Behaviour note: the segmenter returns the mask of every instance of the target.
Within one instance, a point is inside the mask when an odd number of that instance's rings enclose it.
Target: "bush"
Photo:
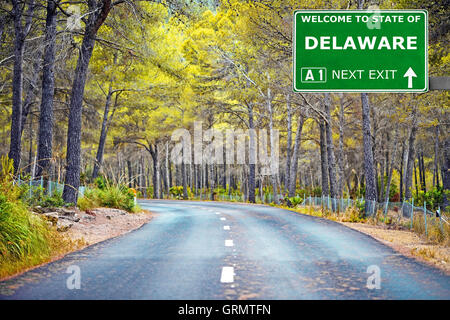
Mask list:
[[[425,193],[424,191],[420,189],[418,193],[414,192],[414,197],[415,205],[418,206],[423,206],[424,202],[426,202],[428,210],[429,209],[433,209],[433,210],[437,209],[439,205],[443,202],[443,189],[440,185],[440,187],[434,187]]]
[[[296,207],[303,202],[303,198],[299,196],[295,196],[297,197],[286,197],[284,200],[286,204],[290,207]]]
[[[87,188],[85,192],[83,197],[79,198],[77,204],[80,209],[83,210],[91,209],[97,207],[104,207],[115,208],[125,210],[129,212],[136,212],[141,209],[134,203],[134,192],[126,186],[120,185],[119,186],[106,184],[103,189],[95,188],[91,189]]]
[[[176,199],[182,199],[183,197],[183,186],[173,186],[171,187],[170,187],[169,191],[172,196],[176,197]]]
[[[344,215],[342,221],[347,222],[364,222],[365,220],[366,219],[362,218],[361,210],[358,208],[352,207],[350,208],[344,212]]]
[[[94,182],[96,185],[98,189],[103,189],[105,188],[107,183],[106,182],[106,181],[103,176],[98,176],[95,180]]]
[[[40,186],[36,187],[32,186],[31,187],[27,184],[23,184],[19,187],[20,193],[20,199],[26,204],[30,207],[34,207],[38,206],[45,207],[61,207],[65,205],[65,203],[62,197],[62,193],[56,190],[50,195],[46,194],[46,190]],[[31,197],[30,194],[30,187],[31,189]]]
[[[12,161],[6,157],[2,157],[1,161],[2,165],[2,170],[0,173],[0,278],[17,272],[27,267],[33,266],[47,261],[55,254],[65,251],[67,247],[73,245],[72,241],[67,240],[39,216],[28,211],[27,205],[20,199],[21,191],[18,187],[13,184],[13,174]]]

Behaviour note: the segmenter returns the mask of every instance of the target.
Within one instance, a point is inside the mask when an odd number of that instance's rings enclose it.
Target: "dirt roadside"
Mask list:
[[[70,239],[76,241],[80,241],[84,243],[84,247],[112,238],[119,236],[134,230],[140,227],[144,224],[148,222],[153,218],[154,214],[148,211],[144,211],[140,213],[134,213],[130,214],[123,210],[107,208],[97,208],[80,214],[80,221],[73,224],[69,230],[65,232]]]
[[[150,221],[156,215],[146,210],[139,213],[129,213],[123,210],[108,208],[97,208],[86,212],[75,209],[69,210],[69,215],[65,209],[58,216],[57,212],[37,213],[35,214],[44,214],[50,222],[54,222],[59,230],[69,239],[73,241],[73,245],[66,252],[51,257],[48,261],[23,270],[19,272],[0,279],[0,282],[5,281],[18,276],[24,273],[60,259],[69,254],[83,249],[89,246],[127,233],[137,229]]]
[[[337,222],[371,236],[377,240],[390,247],[396,251],[408,257],[416,259],[431,266],[437,267],[448,275],[450,275],[450,247],[428,243],[418,235],[408,230],[402,230],[390,229],[386,226],[380,225],[374,225],[359,223],[342,222],[338,221]]]

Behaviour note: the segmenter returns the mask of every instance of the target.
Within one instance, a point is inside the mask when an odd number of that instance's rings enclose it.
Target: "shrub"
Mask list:
[[[95,180],[94,182],[98,189],[104,189],[106,186],[106,181],[104,177],[102,176],[98,176]]]
[[[287,202],[289,207],[296,207],[303,202],[303,198],[299,196],[295,196],[297,197],[287,197],[286,203]],[[290,206],[289,204],[290,202]]]
[[[437,208],[443,201],[443,190],[442,186],[438,187],[434,187],[425,193],[424,191],[420,189],[418,193],[414,192],[414,198],[416,206],[423,206],[424,202],[426,202],[427,206],[427,208],[432,209],[437,209]]]
[[[130,189],[125,186],[121,185],[108,185],[107,183],[103,189],[95,188],[86,190],[83,197],[79,198],[77,204],[80,209],[83,210],[91,209],[97,207],[107,207],[121,209],[125,210],[129,212],[136,212],[141,209],[134,203],[134,192]]]
[[[12,161],[3,156],[1,160],[2,166],[2,170],[0,173],[0,278],[17,272],[27,267],[33,266],[48,261],[54,255],[65,251],[67,247],[71,247],[75,244],[66,239],[61,235],[44,220],[39,216],[29,212],[27,206],[20,198],[21,193],[19,188],[13,184],[12,165]]]
[[[19,187],[20,193],[20,199],[26,204],[30,207],[34,207],[38,206],[45,207],[60,207],[66,205],[62,197],[62,192],[56,190],[50,195],[46,194],[45,189],[40,186],[36,187],[32,186],[31,187],[27,184],[23,184]],[[30,193],[30,188],[32,189]]]
[[[176,199],[181,199],[183,196],[183,186],[174,186],[170,188],[169,191],[172,196],[176,197]]]

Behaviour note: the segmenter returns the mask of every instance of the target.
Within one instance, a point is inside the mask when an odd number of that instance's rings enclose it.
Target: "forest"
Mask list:
[[[52,182],[64,185],[60,195],[65,203],[77,204],[81,189],[104,184],[124,185],[137,190],[139,198],[195,198],[215,200],[219,196],[239,196],[246,202],[268,201],[277,204],[293,197],[326,196],[335,199],[363,199],[380,203],[410,201],[433,210],[448,210],[450,180],[449,91],[430,91],[426,93],[295,93],[292,89],[292,49],[293,11],[299,9],[366,9],[375,7],[383,9],[427,9],[429,16],[429,77],[450,75],[450,1],[398,0],[360,1],[344,0],[164,0],[158,1],[108,0],[0,0],[0,155],[13,160],[13,172],[15,181],[40,181],[45,190]],[[181,162],[170,156],[181,147],[173,133],[183,130],[195,139],[195,126],[200,126],[204,141],[223,143],[220,138],[228,130],[243,132],[249,148],[238,154],[246,160],[240,162],[227,156],[218,158],[194,145],[194,140],[183,144]],[[267,157],[278,162],[277,169],[267,172],[259,161],[250,161],[265,141]],[[196,151],[204,155],[201,162],[193,161]]]

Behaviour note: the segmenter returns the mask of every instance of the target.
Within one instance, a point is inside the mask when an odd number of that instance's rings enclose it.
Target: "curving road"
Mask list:
[[[370,237],[331,221],[266,206],[210,202],[147,200],[139,202],[141,206],[158,214],[153,220],[139,229],[123,236],[103,242],[67,256],[60,260],[0,283],[0,299],[450,299],[450,278],[440,271],[403,256]],[[80,268],[80,289],[68,289],[67,280],[75,275],[66,271],[75,266]],[[369,284],[379,285],[379,289],[366,287],[370,276]],[[379,269],[379,283],[373,279]]]

